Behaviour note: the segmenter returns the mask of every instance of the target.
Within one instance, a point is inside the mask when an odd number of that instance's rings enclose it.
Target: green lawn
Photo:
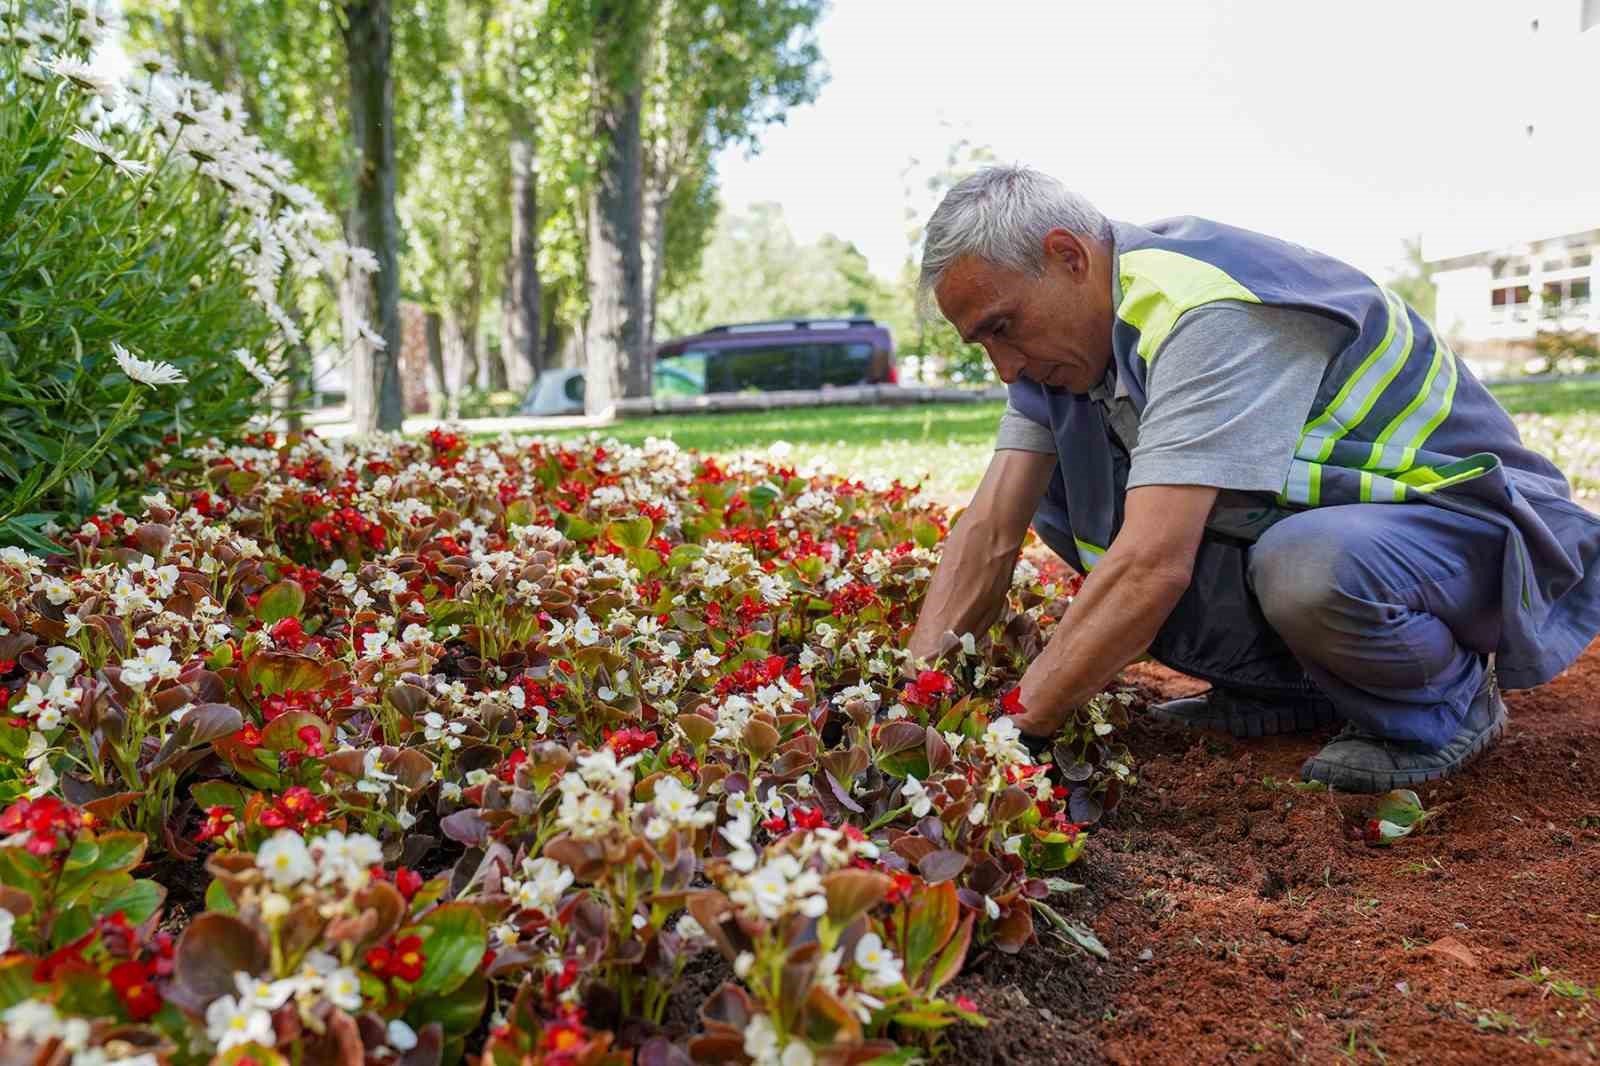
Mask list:
[[[1561,415],[1600,410],[1600,380],[1545,382],[1494,386],[1492,390],[1501,403],[1513,414],[1538,414]]]
[[[893,407],[826,407],[739,414],[664,416],[625,421],[602,432],[635,445],[650,436],[673,439],[682,447],[718,454],[765,449],[778,441],[787,442],[797,464],[819,457],[831,463],[838,472],[853,477],[883,476],[923,482],[925,492],[950,504],[964,503],[979,482],[986,466],[1002,406],[1000,402]],[[1521,422],[1534,416],[1553,416],[1553,422],[1540,419],[1539,445],[1554,454],[1566,451],[1545,439],[1591,435],[1597,419],[1585,412],[1600,412],[1600,381],[1523,384],[1495,387],[1494,393]],[[1556,454],[1557,461],[1580,467],[1588,465],[1573,456]],[[1568,469],[1580,483],[1588,476],[1584,469]]]
[[[791,409],[751,413],[669,416],[624,421],[603,431],[603,435],[636,445],[648,437],[670,438],[682,447],[719,454],[763,450],[780,441],[792,445],[791,460],[798,464],[814,459],[826,460],[842,475],[863,478],[879,475],[909,482],[922,480],[926,493],[950,503],[964,502],[979,482],[987,463],[1002,406],[1002,402],[873,407],[848,406]]]

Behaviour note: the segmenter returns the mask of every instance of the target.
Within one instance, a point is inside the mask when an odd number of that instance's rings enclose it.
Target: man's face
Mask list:
[[[967,342],[982,345],[1002,381],[1009,384],[1022,375],[1040,384],[1083,394],[1103,379],[1112,352],[1111,261],[1108,247],[1061,229],[1046,235],[1044,273],[1038,278],[968,256],[955,261],[933,292],[941,311]]]

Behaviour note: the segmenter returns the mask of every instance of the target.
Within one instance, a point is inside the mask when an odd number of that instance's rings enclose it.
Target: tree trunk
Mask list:
[[[484,392],[492,388],[492,375],[489,365],[488,353],[481,348],[478,342],[482,287],[481,270],[481,238],[474,232],[468,236],[463,253],[466,266],[462,289],[454,316],[458,332],[466,378],[477,391]]]
[[[532,114],[530,110],[510,144],[511,194],[511,249],[508,263],[503,338],[503,356],[509,386],[520,395],[525,392],[543,370],[543,354],[541,342],[542,288],[538,265],[538,173]]]
[[[355,346],[352,370],[352,397],[365,400],[354,412],[358,432],[401,429],[404,415],[399,365],[401,336],[399,311],[398,222],[395,209],[396,177],[393,101],[391,10],[389,0],[346,0],[343,32],[349,85],[352,139],[356,155],[356,194],[348,228],[353,243],[372,250],[380,267],[354,287],[355,311],[367,318],[383,345],[361,338]]]
[[[642,213],[642,272],[644,288],[643,300],[644,320],[642,333],[644,356],[648,361],[649,351],[654,342],[655,325],[665,250],[665,221],[667,201],[671,195],[670,188],[655,180],[649,180],[643,196]]]
[[[641,248],[642,204],[642,124],[643,80],[639,66],[639,37],[647,31],[647,0],[602,0],[596,26],[595,123],[602,156],[589,203],[587,272],[590,292],[590,311],[586,331],[586,414],[611,415],[618,397],[649,395],[651,369],[643,353],[644,287]]]
[[[454,395],[453,380],[447,375],[444,351],[442,321],[440,314],[435,311],[427,311],[425,321],[425,334],[432,385],[430,392],[439,399],[436,404],[430,403],[430,409],[436,417],[444,417],[450,406]]]
[[[443,416],[448,420],[459,419],[462,395],[471,383],[469,331],[465,327],[458,312],[454,309],[447,309],[442,316],[442,372],[447,383],[446,389],[447,401]]]

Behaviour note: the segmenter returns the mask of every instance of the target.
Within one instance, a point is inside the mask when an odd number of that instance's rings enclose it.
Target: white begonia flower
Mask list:
[[[988,812],[986,803],[979,801],[968,811],[967,818],[970,825],[977,826],[982,825],[987,816]]]
[[[47,668],[51,674],[68,678],[72,677],[77,671],[82,659],[80,653],[74,649],[63,646],[53,646],[46,653]]]
[[[906,780],[902,783],[901,790],[902,799],[911,804],[911,812],[914,817],[921,818],[927,816],[932,808],[932,802],[923,785],[912,775],[908,774]]]
[[[311,877],[315,872],[315,865],[302,838],[292,830],[282,829],[260,847],[256,857],[256,865],[278,889],[290,888]]]
[[[809,1046],[801,1039],[797,1038],[791,1041],[784,1049],[779,1061],[779,1066],[814,1066],[815,1057]]]
[[[219,1051],[225,1051],[235,1046],[252,1043],[270,1047],[275,1045],[275,1034],[270,1015],[267,1011],[248,1003],[241,1004],[232,996],[224,995],[213,1001],[206,1011],[207,1034],[217,1045]]]
[[[15,918],[14,914],[0,907],[0,954],[10,950],[12,941]]]
[[[297,983],[293,980],[267,981],[256,978],[242,971],[235,973],[234,981],[240,1004],[256,1006],[270,1012],[277,1009],[287,1002],[297,989]]]
[[[385,1032],[385,1038],[388,1045],[398,1051],[406,1052],[415,1048],[418,1041],[417,1035],[413,1029],[401,1019],[394,1019],[389,1022]]]
[[[1000,908],[997,902],[989,896],[984,896],[984,902],[985,912],[990,920],[998,920],[1001,913]]]
[[[760,1066],[775,1066],[778,1060],[780,1045],[780,1038],[776,1028],[770,1017],[764,1014],[755,1014],[746,1025],[743,1040],[743,1050]]]
[[[363,779],[356,784],[357,790],[371,794],[381,796],[387,795],[390,789],[390,785],[398,780],[397,775],[384,771],[380,748],[369,748],[363,758]]]
[[[601,632],[598,626],[586,615],[582,615],[572,628],[573,637],[583,646],[592,646],[600,640]]]
[[[136,382],[153,388],[166,385],[183,383],[188,379],[171,364],[141,359],[116,342],[111,342],[116,363],[126,376]]]
[[[573,872],[556,861],[542,857],[523,862],[524,880],[513,882],[515,889],[508,886],[507,890],[520,907],[537,910],[547,914],[554,912],[563,894],[575,882]]]
[[[357,1011],[362,1005],[363,999],[361,991],[359,974],[353,969],[346,967],[341,967],[326,975],[322,983],[322,990],[327,999],[336,1006],[347,1011]]]
[[[737,871],[747,873],[756,867],[757,857],[751,845],[752,823],[748,817],[735,817],[721,827],[719,833],[734,847],[727,857],[731,866]]]
[[[877,988],[893,987],[904,981],[901,961],[885,946],[877,933],[868,931],[857,943],[854,955],[855,964],[866,971],[866,983],[868,987]]]

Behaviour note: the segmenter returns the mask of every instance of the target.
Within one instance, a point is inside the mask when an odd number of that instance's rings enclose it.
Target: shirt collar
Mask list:
[[[1091,388],[1088,395],[1097,402],[1104,403],[1127,398],[1131,395],[1126,382],[1117,372],[1115,357],[1108,364],[1105,376],[1100,383]],[[1114,310],[1120,306],[1122,294],[1120,282],[1120,261],[1116,246],[1116,235],[1114,225],[1110,237],[1112,262],[1111,277],[1111,287],[1112,305]]]

